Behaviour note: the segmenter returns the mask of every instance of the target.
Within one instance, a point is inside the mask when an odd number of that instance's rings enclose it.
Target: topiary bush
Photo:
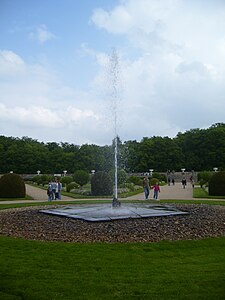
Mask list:
[[[91,192],[93,196],[112,196],[113,192],[113,182],[109,174],[105,172],[101,171],[95,173],[92,178],[91,181]]]
[[[214,174],[210,180],[209,183],[208,191],[209,189],[209,195],[216,196],[225,196],[225,173],[224,171],[222,172],[218,172],[214,173]]]
[[[202,182],[202,186],[203,185],[204,185],[209,182],[212,177],[214,174],[212,171],[201,171],[203,172],[198,172],[198,181],[201,182],[200,185],[201,185]]]
[[[0,198],[24,198],[26,194],[25,184],[23,179],[17,174],[11,173],[3,175],[0,179]]]
[[[80,185],[81,187],[89,182],[89,173],[86,171],[82,170],[78,170],[74,173],[73,177],[74,181]]]
[[[61,182],[63,186],[64,187],[71,183],[72,181],[73,183],[73,177],[71,176],[65,176],[61,178]]]
[[[129,177],[128,176],[127,182],[130,183],[134,183],[132,184],[137,185],[142,186],[143,184],[143,178],[137,176],[133,176],[133,175]]]
[[[79,186],[76,182],[72,182],[66,185],[66,192],[69,192],[74,189],[78,189],[79,187]]]
[[[117,175],[118,185],[124,184],[127,180],[128,179],[128,175],[124,169],[118,169]],[[112,181],[114,182],[115,180],[115,170],[110,170],[109,173],[110,176]]]
[[[151,187],[155,185],[157,183],[159,183],[159,179],[154,177],[155,178],[151,178],[150,181],[150,183]]]

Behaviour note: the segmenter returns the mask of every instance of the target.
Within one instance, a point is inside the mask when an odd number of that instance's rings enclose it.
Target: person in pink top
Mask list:
[[[154,194],[153,198],[157,200],[158,198],[158,194],[160,191],[160,187],[158,183],[157,183],[153,186]]]

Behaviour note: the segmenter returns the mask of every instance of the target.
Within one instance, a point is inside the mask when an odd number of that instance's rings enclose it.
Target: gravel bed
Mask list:
[[[74,242],[85,243],[101,242],[110,243],[149,242],[157,242],[163,240],[191,240],[212,237],[225,236],[225,206],[182,204],[177,204],[172,206],[184,211],[189,212],[189,214],[185,215],[157,217],[152,217],[141,219],[129,219],[104,222],[88,222],[64,217],[48,215],[38,211],[41,209],[47,209],[47,206],[38,207],[0,210],[0,235],[19,237],[31,240],[52,241]]]

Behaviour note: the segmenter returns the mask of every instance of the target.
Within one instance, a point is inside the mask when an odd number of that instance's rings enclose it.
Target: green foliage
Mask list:
[[[189,171],[193,170],[197,171],[210,170],[217,166],[221,171],[225,169],[225,123],[217,123],[206,129],[192,129],[183,133],[178,133],[175,138],[163,137],[156,136],[150,137],[145,137],[139,142],[135,141],[126,141],[123,143],[118,139],[118,161],[119,167],[130,173],[140,172],[138,173],[148,172],[149,168],[163,172],[168,169],[178,171],[184,166]],[[0,150],[1,172],[5,173],[11,170],[18,174],[36,174],[37,170],[41,170],[42,174],[53,174],[57,173],[61,174],[62,170],[67,170],[67,174],[71,174],[78,170],[90,170],[107,171],[111,170],[113,163],[113,146],[81,145],[81,146],[65,143],[57,143],[53,142],[45,144],[31,139],[27,137],[17,138],[0,136]]]
[[[158,173],[154,172],[154,178],[155,178],[159,179],[157,180],[161,182],[162,181],[166,182],[167,180],[166,176],[163,174]]]
[[[209,182],[209,195],[218,196],[225,196],[225,172],[216,172],[212,177]]]
[[[71,176],[65,176],[61,178],[61,182],[63,185],[63,186],[67,185],[72,182],[73,182],[73,177]]]
[[[213,175],[213,172],[211,171],[201,171],[203,172],[199,172],[198,175],[198,181],[202,181],[201,180],[206,183],[209,182]]]
[[[128,175],[124,169],[119,169],[117,173],[118,184],[120,185],[126,182],[128,177]],[[112,181],[114,182],[115,174],[114,170],[110,170],[112,171],[109,171],[109,175],[110,175]]]
[[[142,178],[137,176],[129,176],[127,180],[128,183],[134,183],[132,184],[142,186],[142,182],[143,182]]]
[[[78,183],[74,182],[70,182],[70,183],[66,185],[66,191],[69,192],[73,189],[78,189],[79,187]]]
[[[111,196],[113,193],[113,182],[109,174],[105,172],[101,171],[95,173],[92,178],[91,181],[91,192],[93,196]]]
[[[74,173],[73,177],[74,181],[80,185],[81,187],[87,183],[88,183],[89,179],[89,173],[86,171],[82,170],[78,170]]]
[[[159,179],[154,177],[150,179],[150,185],[153,186],[157,183],[159,183]]]
[[[13,173],[9,173],[4,175],[0,178],[0,198],[24,198],[26,194],[25,184],[23,179],[18,175]]]
[[[34,181],[32,182],[35,182],[39,185],[45,186],[44,185],[48,184],[48,182],[52,180],[52,176],[49,176],[44,174],[42,175],[38,175],[34,176],[32,180]]]

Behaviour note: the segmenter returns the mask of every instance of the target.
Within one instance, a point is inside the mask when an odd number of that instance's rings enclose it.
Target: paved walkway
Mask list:
[[[175,183],[177,184],[173,185],[167,186],[169,185],[161,186],[160,188],[159,199],[172,199],[189,200],[193,200],[193,189],[191,184],[189,182],[184,189],[181,183]],[[143,200],[145,199],[144,195],[144,191],[142,194],[137,195],[127,198],[133,200],[137,199],[139,200]],[[150,199],[153,199],[153,189],[151,189],[150,192]]]
[[[193,196],[193,191],[192,187],[190,183],[189,182],[184,190],[182,186],[183,185],[176,183],[178,184],[168,186],[164,186],[160,187],[161,191],[159,195],[159,199],[171,199],[190,200],[194,199]],[[47,195],[47,191],[40,188],[36,187],[26,184],[26,193],[34,199],[32,200],[18,200],[0,201],[0,204],[27,203],[42,202],[47,202],[48,197]],[[144,191],[143,193],[126,198],[126,200],[144,200]],[[66,196],[62,196],[62,200],[60,201],[74,201],[85,200],[83,199],[75,199],[71,197]],[[154,198],[153,197],[153,190],[151,190],[150,193],[150,199]],[[86,200],[96,200],[90,198]],[[100,200],[106,200],[103,198],[101,199],[97,199]]]
[[[187,185],[185,189],[182,187],[181,183],[177,183],[174,185],[167,186],[169,185],[167,185],[160,187],[161,191],[159,194],[159,200],[167,200],[171,199],[184,200],[193,200],[197,198],[193,198],[193,189],[191,184],[187,182]],[[32,203],[43,202],[48,201],[47,191],[40,188],[36,187],[26,184],[26,193],[34,199],[32,200],[14,200],[0,201],[0,205],[2,204],[25,203]],[[143,193],[135,195],[130,197],[124,198],[121,200],[144,200],[144,190]],[[76,199],[71,197],[65,196],[62,195],[62,200],[59,201],[69,201],[92,200],[96,200],[96,198],[80,199]],[[153,199],[153,191],[151,188],[150,195],[150,199]],[[110,198],[98,198],[98,200],[105,200]],[[202,198],[198,200],[210,200],[208,199],[204,199]],[[220,201],[225,201],[225,199],[220,199]],[[215,199],[213,200],[217,200],[219,199]],[[212,200],[214,199],[209,199]]]

